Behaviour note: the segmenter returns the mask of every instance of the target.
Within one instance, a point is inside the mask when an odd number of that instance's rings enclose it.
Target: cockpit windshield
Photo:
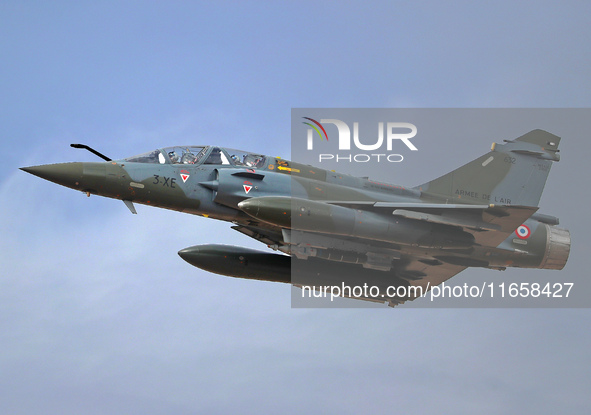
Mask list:
[[[225,149],[233,163],[237,166],[245,166],[251,168],[259,168],[264,166],[265,160],[265,156],[261,155],[233,149],[229,149]]]
[[[164,156],[160,150],[155,150],[151,152],[145,153],[125,159],[125,161],[129,162],[146,163],[157,163],[163,164],[167,161]]]
[[[184,147],[169,147],[162,150],[167,154],[169,159],[172,164],[195,164],[199,163],[207,151],[208,147],[198,146],[188,146]]]
[[[205,164],[225,165],[229,165],[230,163],[227,156],[222,152],[220,148],[216,147],[213,147],[212,150],[207,158],[204,163]]]
[[[191,164],[232,165],[251,168],[259,168],[264,167],[266,158],[262,155],[247,152],[239,150],[207,146],[176,146],[150,152],[124,159],[126,162],[170,164]]]

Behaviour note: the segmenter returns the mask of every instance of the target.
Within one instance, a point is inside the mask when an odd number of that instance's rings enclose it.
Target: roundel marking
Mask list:
[[[531,235],[531,231],[529,227],[525,225],[520,225],[515,231],[516,235],[521,239],[527,239]]]

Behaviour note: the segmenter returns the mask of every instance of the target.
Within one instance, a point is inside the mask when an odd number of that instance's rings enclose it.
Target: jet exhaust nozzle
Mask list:
[[[545,225],[547,228],[547,245],[546,252],[540,265],[539,268],[560,270],[564,268],[568,259],[570,251],[571,240],[569,231],[565,229],[553,226]]]

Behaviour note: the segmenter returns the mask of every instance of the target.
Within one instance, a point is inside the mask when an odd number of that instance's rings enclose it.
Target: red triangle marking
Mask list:
[[[245,191],[245,192],[247,195],[252,188],[252,186],[248,185],[243,185],[243,187]]]
[[[181,177],[183,181],[184,182],[188,181],[187,180],[190,176],[186,174],[181,174]]]

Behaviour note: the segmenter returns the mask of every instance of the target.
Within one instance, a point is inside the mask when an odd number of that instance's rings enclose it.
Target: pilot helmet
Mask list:
[[[172,162],[175,163],[179,161],[179,157],[178,156],[175,152],[176,151],[170,151],[168,154],[169,157]]]

